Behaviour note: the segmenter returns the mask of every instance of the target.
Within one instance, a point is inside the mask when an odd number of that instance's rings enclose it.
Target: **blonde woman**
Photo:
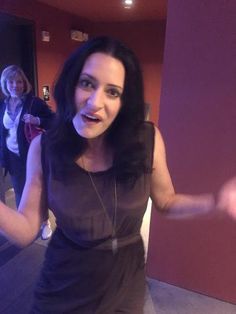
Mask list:
[[[2,166],[5,170],[5,173],[9,172],[11,177],[12,183],[14,189],[17,209],[18,208],[24,187],[26,176],[26,163],[29,144],[26,138],[24,130],[24,124],[29,123],[43,128],[44,129],[48,129],[51,123],[53,117],[53,113],[44,101],[37,97],[33,97],[31,85],[22,69],[16,65],[10,65],[3,70],[1,77],[1,88],[5,98],[0,105],[0,161]],[[46,239],[50,237],[52,232],[51,230],[49,221],[48,221],[42,225],[42,238]]]

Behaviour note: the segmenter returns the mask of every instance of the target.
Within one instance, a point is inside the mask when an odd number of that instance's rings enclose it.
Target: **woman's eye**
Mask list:
[[[79,82],[78,86],[85,89],[89,89],[94,87],[93,86],[92,82],[87,79],[80,79]]]
[[[121,96],[120,90],[119,92],[117,89],[111,88],[113,89],[108,89],[106,92],[109,97],[113,98],[117,98]]]

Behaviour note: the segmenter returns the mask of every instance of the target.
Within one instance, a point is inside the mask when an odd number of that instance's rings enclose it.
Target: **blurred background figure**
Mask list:
[[[15,65],[10,65],[3,70],[1,77],[1,89],[5,99],[0,104],[0,161],[5,175],[9,172],[15,194],[16,206],[18,208],[23,191],[26,177],[26,165],[28,149],[30,144],[26,136],[25,129],[25,123],[33,127],[36,126],[45,130],[50,127],[54,114],[43,100],[37,97],[33,96],[31,85],[22,69]],[[47,239],[51,236],[52,232],[48,217],[45,217],[45,221],[42,227],[42,231],[41,235],[43,239]],[[4,189],[1,189],[1,198],[4,202]]]

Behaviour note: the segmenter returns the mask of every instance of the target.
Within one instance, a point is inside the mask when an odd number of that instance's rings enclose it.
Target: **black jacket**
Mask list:
[[[40,127],[46,130],[49,129],[50,126],[54,117],[54,114],[48,106],[41,98],[35,97],[31,94],[28,94],[25,99],[23,103],[23,107],[21,113],[19,123],[17,130],[17,139],[19,150],[20,157],[23,163],[26,163],[28,150],[29,148],[29,144],[24,134],[24,122],[22,118],[24,114],[29,113],[40,118]],[[8,156],[7,152],[6,139],[8,132],[8,130],[4,127],[3,122],[3,117],[5,112],[6,106],[5,100],[0,103],[0,162],[2,167],[5,168],[5,173],[8,169],[8,160],[7,156]],[[33,102],[31,101],[33,97]]]

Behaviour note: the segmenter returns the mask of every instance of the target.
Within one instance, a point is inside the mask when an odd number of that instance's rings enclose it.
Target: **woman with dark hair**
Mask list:
[[[54,96],[57,103],[57,111],[55,123],[50,130],[33,141],[29,151],[26,184],[18,212],[12,212],[5,205],[0,203],[0,231],[12,241],[22,246],[26,246],[34,240],[46,211],[50,207],[56,216],[57,227],[48,246],[38,283],[36,287],[32,313],[98,313],[103,314],[120,313],[143,314],[145,287],[144,258],[143,243],[140,234],[140,228],[149,196],[151,197],[157,209],[170,216],[184,217],[207,212],[214,208],[214,201],[212,195],[189,196],[175,194],[166,162],[164,144],[159,131],[153,124],[144,121],[144,107],[142,75],[138,62],[134,54],[119,41],[106,37],[98,37],[87,42],[74,53],[66,62],[56,84]]]
[[[1,76],[1,88],[5,97],[4,101],[0,104],[0,162],[6,173],[10,173],[11,179],[15,194],[16,206],[19,206],[26,178],[26,163],[29,146],[29,141],[25,133],[25,124],[29,125],[30,129],[34,126],[39,127],[44,129],[48,129],[51,123],[53,117],[53,113],[44,101],[37,97],[34,97],[31,91],[32,90],[31,85],[22,69],[16,65],[10,65],[3,70]],[[46,239],[50,237],[52,232],[49,220],[46,220],[42,226],[42,238]]]

